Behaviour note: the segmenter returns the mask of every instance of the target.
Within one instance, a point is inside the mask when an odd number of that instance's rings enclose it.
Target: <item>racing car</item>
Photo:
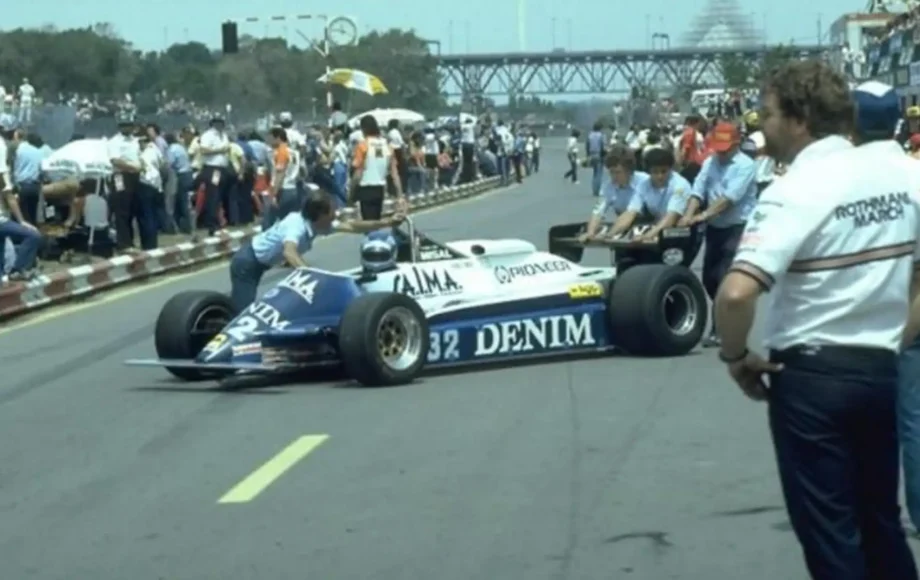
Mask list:
[[[550,230],[550,247],[560,253],[540,252],[532,242],[516,239],[477,239],[440,243],[418,232],[410,219],[393,232],[393,261],[386,269],[357,268],[339,273],[310,268],[295,269],[241,313],[235,316],[228,295],[210,291],[188,291],[173,296],[163,307],[154,326],[157,359],[125,361],[132,366],[164,366],[172,375],[188,381],[218,379],[237,373],[303,373],[307,378],[313,368],[335,366],[363,386],[382,386],[409,383],[426,369],[618,350],[641,356],[679,356],[695,349],[706,327],[708,309],[705,293],[697,277],[684,265],[659,263],[636,264],[618,274],[616,267],[582,267],[579,243],[563,235],[575,230],[570,226]],[[670,239],[681,239],[672,231]]]

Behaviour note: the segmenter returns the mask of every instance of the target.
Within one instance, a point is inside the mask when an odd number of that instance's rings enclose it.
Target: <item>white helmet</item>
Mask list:
[[[371,272],[375,273],[385,271],[395,267],[397,258],[397,243],[390,230],[378,230],[367,235],[361,246],[361,262],[363,269],[367,272]]]

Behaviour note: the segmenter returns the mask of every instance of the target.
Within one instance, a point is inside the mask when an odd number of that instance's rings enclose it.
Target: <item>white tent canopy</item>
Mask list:
[[[113,170],[109,158],[107,143],[105,139],[84,139],[68,143],[48,156],[42,163],[42,170],[54,181],[71,178],[84,179],[96,179],[110,176]]]
[[[402,124],[415,124],[425,122],[425,117],[421,114],[407,109],[395,108],[380,108],[362,113],[353,117],[348,123],[352,126],[357,126],[361,118],[367,115],[373,116],[382,127],[387,125],[391,120],[395,120]]]

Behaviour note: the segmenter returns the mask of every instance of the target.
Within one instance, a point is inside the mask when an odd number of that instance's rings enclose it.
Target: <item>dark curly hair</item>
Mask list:
[[[634,171],[636,167],[636,157],[632,150],[622,145],[614,145],[607,154],[604,160],[605,167],[609,169],[620,167],[627,171]]]
[[[847,135],[852,132],[855,118],[855,110],[848,85],[844,77],[827,64],[818,60],[803,60],[784,63],[769,71],[763,85],[764,94],[774,94],[780,110],[785,117],[796,119],[805,125],[812,138],[819,139],[832,135]]]

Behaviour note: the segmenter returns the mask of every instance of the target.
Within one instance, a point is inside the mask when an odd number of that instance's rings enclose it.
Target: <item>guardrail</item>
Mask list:
[[[181,243],[175,246],[143,252],[133,256],[120,256],[98,263],[75,267],[48,275],[42,275],[28,282],[16,282],[0,288],[0,321],[5,319],[44,307],[91,295],[122,285],[155,276],[229,258],[239,248],[261,230],[257,228],[237,230],[206,238],[198,243]],[[436,192],[411,197],[412,212],[476,196],[496,188],[499,184],[499,177],[491,177],[471,183],[442,189]],[[350,215],[347,211],[343,217]]]

